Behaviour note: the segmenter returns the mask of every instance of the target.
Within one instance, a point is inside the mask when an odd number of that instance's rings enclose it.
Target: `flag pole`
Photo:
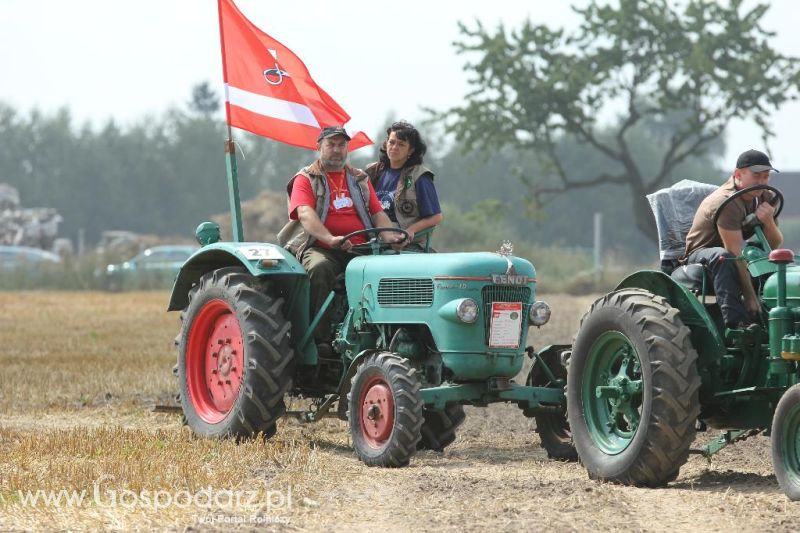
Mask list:
[[[223,34],[222,8],[221,6],[222,0],[218,0],[218,10],[223,71],[223,78],[225,85],[225,102],[227,129],[228,137],[224,144],[224,149],[226,161],[226,168],[231,216],[231,223],[232,237],[234,242],[244,242],[244,237],[238,179],[238,174],[235,153],[235,146],[232,136],[230,112],[230,107],[228,95],[227,78],[227,72],[225,56],[225,45]]]
[[[230,126],[228,126],[228,138],[225,142],[225,154],[231,216],[232,237],[234,242],[244,242],[244,237],[238,181],[237,165],[235,154],[235,145],[231,135]]]

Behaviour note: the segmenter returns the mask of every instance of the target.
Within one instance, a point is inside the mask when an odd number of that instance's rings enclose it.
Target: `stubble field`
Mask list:
[[[241,442],[195,439],[175,414],[152,413],[152,405],[170,403],[176,388],[171,372],[178,317],[165,312],[167,293],[0,293],[0,530],[205,529],[347,530],[370,531],[433,530],[466,531],[500,530],[709,531],[795,531],[800,520],[800,504],[791,504],[782,494],[772,473],[768,439],[759,436],[723,450],[711,463],[692,455],[677,480],[662,490],[640,489],[590,482],[580,464],[549,461],[539,446],[533,423],[511,406],[495,405],[485,409],[467,408],[467,419],[454,444],[443,453],[419,452],[408,468],[388,470],[364,467],[351,450],[345,422],[331,419],[307,426],[284,418],[273,440]],[[555,316],[547,327],[530,332],[534,346],[571,341],[580,316],[594,298],[547,295]],[[698,446],[714,436],[707,433],[698,435]]]

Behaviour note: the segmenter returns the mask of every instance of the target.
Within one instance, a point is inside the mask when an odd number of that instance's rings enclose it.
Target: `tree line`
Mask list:
[[[196,224],[228,209],[223,142],[227,135],[224,119],[215,113],[201,113],[192,107],[177,109],[123,127],[112,120],[97,128],[76,125],[67,108],[48,115],[34,110],[27,115],[0,102],[0,180],[18,188],[24,207],[54,207],[65,217],[59,233],[74,240],[82,229],[88,243],[97,242],[105,229],[191,238]],[[530,208],[526,178],[546,179],[546,174],[532,153],[506,146],[487,154],[472,152],[465,155],[457,143],[431,152],[425,163],[435,171],[435,181],[448,219],[437,237],[439,245],[451,249],[498,245],[502,237],[540,245],[591,246],[591,212],[604,212],[607,244],[623,251],[654,245],[631,224],[630,213],[623,207],[631,194],[625,188],[612,183],[591,191],[576,191],[567,196],[552,199],[537,209]],[[235,133],[242,200],[248,200],[263,190],[282,191],[292,174],[315,157],[313,152],[284,145],[241,132]],[[570,174],[580,176],[614,163],[592,153],[574,139],[563,138],[560,149]],[[711,158],[696,158],[680,168],[679,177],[716,179]],[[352,163],[362,167],[376,158],[377,146],[353,152]],[[655,140],[647,137],[657,133],[646,130],[640,138],[642,157]],[[439,137],[434,123],[422,129],[428,139]],[[385,135],[375,131],[373,138],[379,144]]]

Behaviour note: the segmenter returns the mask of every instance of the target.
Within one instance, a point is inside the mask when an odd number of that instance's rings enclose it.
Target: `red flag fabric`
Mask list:
[[[228,124],[287,144],[316,150],[318,135],[323,127],[346,124],[351,118],[324,90],[315,83],[303,62],[290,50],[252,24],[238,9],[231,0],[218,0],[220,31],[226,99],[226,111]],[[351,137],[349,147],[351,151],[373,143],[365,133],[347,130]]]

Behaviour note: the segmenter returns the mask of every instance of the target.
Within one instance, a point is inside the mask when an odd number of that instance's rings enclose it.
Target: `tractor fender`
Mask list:
[[[265,243],[247,243],[219,242],[205,246],[192,255],[181,268],[176,278],[171,294],[168,311],[180,310],[188,306],[188,294],[191,288],[206,273],[220,268],[234,266],[243,266],[255,277],[275,276],[292,285],[293,292],[301,278],[307,286],[307,274],[300,262],[288,251],[277,245]]]
[[[682,321],[690,328],[692,344],[699,355],[698,363],[701,368],[723,357],[726,352],[724,341],[713,318],[709,314],[699,299],[686,288],[661,271],[640,271],[628,276],[619,283],[615,290],[630,288],[640,288],[663,297],[675,308],[680,312]]]
[[[552,357],[558,360],[561,365],[567,368],[569,356],[571,355],[571,351],[572,345],[562,344],[551,344],[537,351],[532,346],[528,346],[525,350],[533,361],[533,363],[527,372],[527,376],[530,376],[534,368],[537,364],[546,365],[544,360],[550,353],[557,354]]]

